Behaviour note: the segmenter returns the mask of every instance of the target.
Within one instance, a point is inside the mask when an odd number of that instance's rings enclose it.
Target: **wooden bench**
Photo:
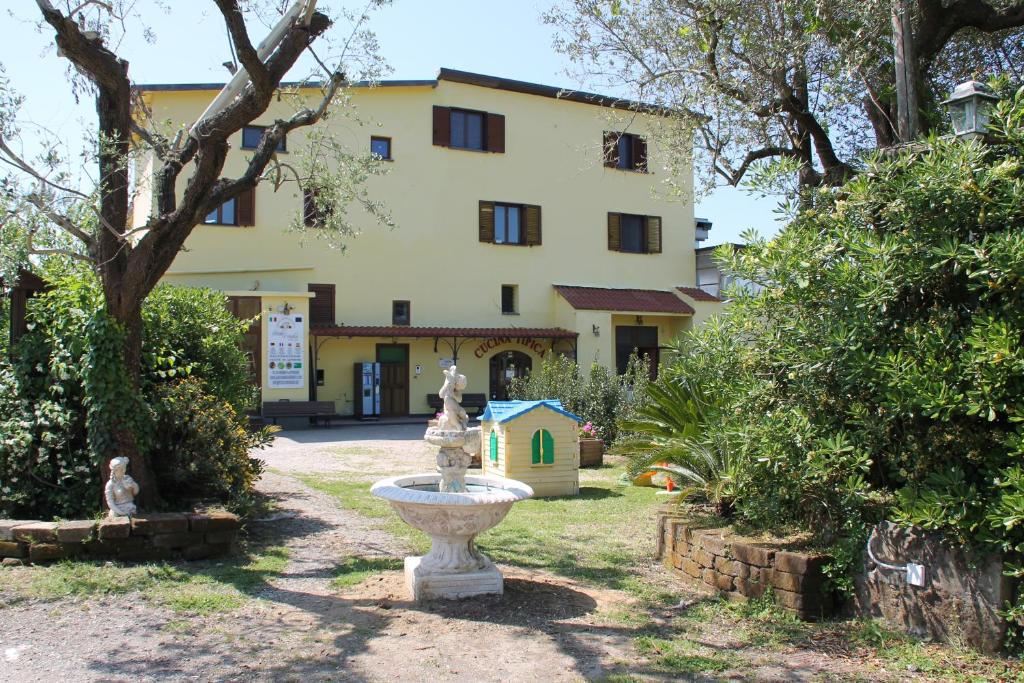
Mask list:
[[[461,404],[469,413],[469,409],[475,409],[475,415],[479,415],[487,405],[488,400],[486,394],[464,394]],[[443,409],[443,400],[435,393],[427,394],[427,403],[434,410],[439,411]]]
[[[273,401],[275,402],[263,402],[262,413],[263,418],[272,420],[276,425],[278,418],[303,417],[313,418],[314,423],[323,419],[325,427],[330,425],[330,421],[336,412],[334,403],[330,401]]]

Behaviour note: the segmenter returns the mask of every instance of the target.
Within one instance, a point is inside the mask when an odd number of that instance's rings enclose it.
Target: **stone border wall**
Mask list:
[[[23,562],[36,563],[75,557],[132,561],[167,559],[197,560],[227,554],[234,546],[241,525],[238,516],[225,512],[205,513],[161,513],[127,518],[50,522],[0,519],[0,556],[8,565]]]
[[[788,551],[733,539],[726,528],[697,528],[689,520],[664,511],[658,515],[658,558],[692,582],[701,582],[731,598],[740,599],[760,598],[771,588],[776,604],[803,619],[813,620],[831,615],[835,608],[830,596],[825,596],[823,568],[828,556]]]

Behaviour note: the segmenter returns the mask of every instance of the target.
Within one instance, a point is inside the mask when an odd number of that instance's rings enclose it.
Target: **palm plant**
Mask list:
[[[706,426],[713,407],[698,388],[683,380],[660,380],[648,387],[648,402],[638,410],[634,418],[620,421],[619,428],[626,436],[621,438],[612,451],[629,457],[627,470],[631,478],[650,471],[665,472],[681,484],[680,501],[691,496],[702,497],[714,506],[718,515],[730,517],[738,485],[740,471],[737,460],[724,442],[707,434]]]

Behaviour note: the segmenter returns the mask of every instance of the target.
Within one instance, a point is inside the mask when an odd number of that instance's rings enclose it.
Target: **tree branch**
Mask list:
[[[251,42],[245,25],[244,18],[236,0],[214,0],[223,17],[236,52],[240,61],[251,79],[253,87],[262,92],[273,89],[267,69]]]

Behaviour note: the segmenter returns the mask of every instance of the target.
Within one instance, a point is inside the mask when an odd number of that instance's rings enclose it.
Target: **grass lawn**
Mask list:
[[[18,574],[23,580],[15,589],[23,595],[55,601],[67,597],[137,593],[144,599],[183,614],[207,614],[230,611],[237,608],[266,585],[268,580],[284,571],[288,558],[287,550],[278,546],[219,560],[176,564],[166,563],[124,564],[102,561],[66,561],[34,567]]]
[[[603,587],[625,590],[645,596],[650,590],[637,578],[636,565],[652,554],[654,547],[654,514],[660,499],[651,488],[618,486],[617,479],[622,470],[613,466],[586,472],[579,496],[532,499],[515,504],[503,522],[476,539],[477,546],[495,562],[526,568],[541,569]],[[386,502],[371,495],[366,481],[337,477],[325,478],[320,474],[299,477],[307,485],[335,497],[340,504],[379,521],[382,528],[408,541],[416,553],[425,553],[429,548],[429,538],[401,521]]]

